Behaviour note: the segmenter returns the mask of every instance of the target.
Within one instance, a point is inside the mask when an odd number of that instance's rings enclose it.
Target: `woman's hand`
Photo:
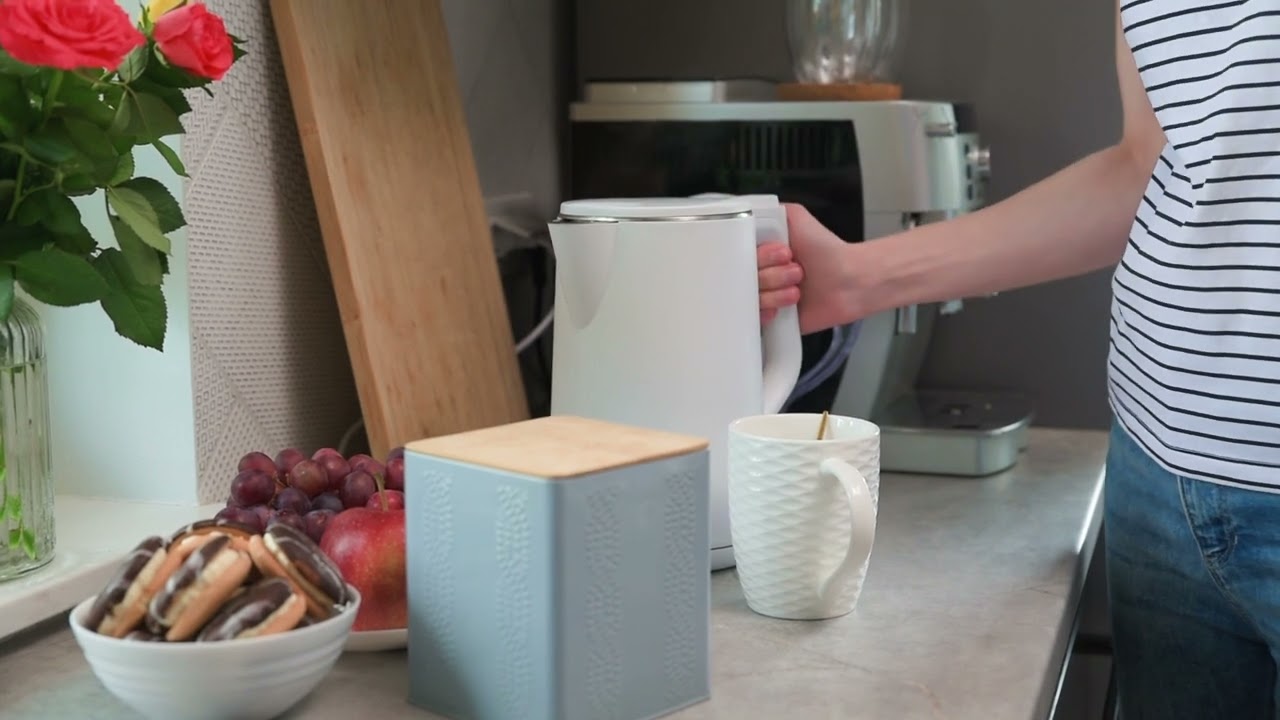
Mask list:
[[[780,309],[794,305],[799,302],[801,295],[800,283],[803,278],[803,271],[800,265],[794,261],[792,251],[787,245],[780,243],[767,243],[758,246],[758,264],[761,324],[765,325],[773,320]]]
[[[853,319],[847,298],[851,278],[847,277],[849,245],[825,227],[802,206],[786,204],[790,247],[777,243],[762,244],[758,250],[761,321],[765,325],[775,317],[779,309],[800,303],[799,312],[801,332],[807,334],[849,322]]]

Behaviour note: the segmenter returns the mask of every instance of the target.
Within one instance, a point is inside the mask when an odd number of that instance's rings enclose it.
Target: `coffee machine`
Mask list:
[[[804,206],[846,242],[861,242],[972,211],[984,205],[991,158],[975,130],[973,112],[965,105],[936,101],[779,101],[774,83],[755,80],[589,82],[570,110],[568,198],[693,196],[704,193],[767,194]],[[918,388],[916,382],[937,317],[962,310],[960,301],[895,309],[863,320],[843,367],[788,405],[790,412],[828,411],[872,420],[882,428],[883,470],[979,477],[1014,465],[1033,415],[1028,401],[1018,393]],[[802,372],[809,371],[832,346],[831,331],[805,337]]]

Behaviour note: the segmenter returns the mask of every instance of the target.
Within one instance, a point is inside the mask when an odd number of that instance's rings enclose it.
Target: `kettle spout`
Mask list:
[[[556,263],[555,275],[557,323],[566,319],[578,329],[583,329],[591,323],[599,309],[609,284],[619,224],[610,222],[574,222],[556,221],[548,224]]]

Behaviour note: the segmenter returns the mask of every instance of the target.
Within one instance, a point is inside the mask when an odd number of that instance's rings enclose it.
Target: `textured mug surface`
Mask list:
[[[799,413],[742,417],[730,425],[728,462],[731,529],[739,577],[749,608],[763,615],[786,619],[826,619],[846,615],[855,608],[865,577],[874,533],[879,484],[880,432],[874,424],[849,417],[829,416],[824,440],[816,440],[822,415]]]

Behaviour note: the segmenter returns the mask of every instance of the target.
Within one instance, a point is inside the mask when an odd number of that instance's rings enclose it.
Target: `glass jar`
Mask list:
[[[788,0],[786,20],[794,73],[798,82],[820,84],[838,84],[876,82],[894,82],[896,57],[905,17],[905,0]]]
[[[45,566],[53,559],[55,546],[54,493],[51,460],[47,366],[41,321],[34,309],[20,298],[15,298],[11,316],[0,327],[0,582],[13,579]]]

